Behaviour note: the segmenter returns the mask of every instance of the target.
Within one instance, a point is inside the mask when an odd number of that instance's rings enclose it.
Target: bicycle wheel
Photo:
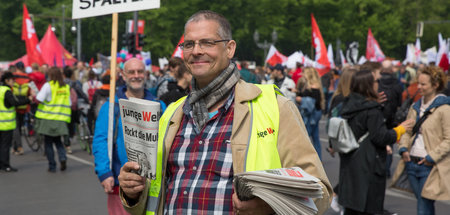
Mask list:
[[[33,136],[29,136],[27,142],[30,149],[35,152],[39,150],[42,144],[43,140],[42,136],[38,134],[34,134]]]

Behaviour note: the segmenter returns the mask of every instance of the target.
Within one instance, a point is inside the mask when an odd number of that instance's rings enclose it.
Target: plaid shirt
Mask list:
[[[232,92],[226,102],[201,130],[194,123],[190,106],[187,101],[183,108],[184,115],[179,129],[176,135],[168,157],[167,178],[167,193],[165,205],[165,214],[214,214],[233,213],[232,200],[232,195],[233,191],[232,184],[233,175],[231,147],[229,141],[231,137],[234,108],[234,92]]]

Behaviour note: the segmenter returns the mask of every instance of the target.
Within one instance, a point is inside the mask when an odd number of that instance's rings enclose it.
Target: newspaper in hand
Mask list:
[[[272,207],[277,214],[316,214],[318,210],[312,199],[313,198],[322,198],[323,194],[322,187],[319,183],[319,179],[307,173],[299,167],[293,167],[291,168],[284,168],[268,170],[247,172],[236,174],[234,178],[234,186],[239,199],[242,201],[250,200],[256,196],[263,200]]]
[[[160,103],[152,101],[134,98],[130,98],[129,100],[123,99],[119,99],[120,110],[120,114],[122,121],[122,126],[124,137],[125,147],[128,159],[128,161],[133,161],[139,163],[140,168],[137,174],[152,179],[156,179],[157,146],[158,144],[158,127],[161,114],[160,107]]]

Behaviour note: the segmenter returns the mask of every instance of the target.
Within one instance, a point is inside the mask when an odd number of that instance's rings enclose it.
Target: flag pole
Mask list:
[[[114,112],[114,108],[116,77],[116,66],[117,46],[118,24],[118,13],[112,13],[112,26],[111,43],[111,47],[110,76],[110,88],[109,97],[108,130],[108,156],[110,161],[110,168],[112,164],[113,139],[113,134]]]

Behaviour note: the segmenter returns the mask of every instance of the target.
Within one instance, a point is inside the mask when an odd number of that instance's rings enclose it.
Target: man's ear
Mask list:
[[[234,55],[236,48],[236,42],[234,40],[230,40],[227,44],[226,46],[227,54],[228,59],[232,59]]]

